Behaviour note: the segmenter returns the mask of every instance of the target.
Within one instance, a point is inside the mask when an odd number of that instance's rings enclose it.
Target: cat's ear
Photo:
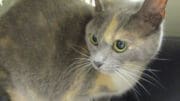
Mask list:
[[[168,0],[145,0],[145,1],[142,7],[138,13],[138,16],[142,18],[143,20],[148,21],[150,22],[148,23],[151,23],[155,25],[159,25],[164,17],[165,15],[165,11],[166,5]]]
[[[165,16],[165,11],[166,5],[168,0],[145,0],[143,5],[142,6],[142,7],[135,15],[131,20],[136,23],[137,26],[141,28],[143,28],[146,30],[145,32],[147,32],[147,33],[151,31],[155,30],[159,28],[161,23],[163,20]],[[143,27],[148,27],[146,28]],[[138,22],[138,26],[137,24]]]
[[[100,12],[104,11],[104,6],[101,0],[95,0],[95,11],[96,13],[100,13]]]

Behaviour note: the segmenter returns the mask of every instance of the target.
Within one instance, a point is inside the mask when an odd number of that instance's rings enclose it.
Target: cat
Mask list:
[[[144,86],[138,82],[139,79],[143,79],[141,76],[145,70],[150,61],[155,58],[159,51],[161,46],[163,35],[163,20],[165,16],[165,8],[168,0],[145,0],[141,8],[137,11],[133,11],[132,9],[128,9],[122,10],[119,8],[117,3],[110,7],[106,8],[101,2],[97,0],[95,5],[100,5],[96,7],[96,15],[88,24],[86,28],[86,42],[91,56],[88,56],[86,61],[90,62],[95,70],[99,72],[98,77],[103,77],[104,81],[99,80],[94,86],[93,96],[105,96],[122,95],[135,85],[139,85],[142,87]]]
[[[162,24],[165,13],[165,8],[167,0],[146,0],[140,9],[136,12],[128,10],[120,10],[115,3],[108,7],[106,1],[96,0],[95,12],[93,14],[93,9],[80,0],[20,0],[4,14],[0,19],[0,69],[1,73],[0,84],[9,95],[11,100],[12,101],[93,101],[110,101],[109,97],[104,99],[103,97],[120,96],[132,88],[138,81],[146,68],[145,67],[158,52],[161,45],[163,31]]]

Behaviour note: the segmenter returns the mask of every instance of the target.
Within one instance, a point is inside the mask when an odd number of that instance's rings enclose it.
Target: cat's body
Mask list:
[[[0,84],[9,94],[12,101],[88,101],[94,98],[104,96],[121,95],[134,86],[141,76],[143,70],[145,70],[145,66],[150,62],[151,58],[155,56],[159,49],[161,42],[160,42],[162,30],[160,26],[161,20],[156,27],[159,29],[153,29],[154,33],[147,33],[148,38],[142,38],[137,34],[128,34],[136,28],[134,25],[138,20],[130,20],[131,16],[135,12],[126,13],[119,12],[114,9],[110,12],[101,13],[97,12],[95,19],[90,22],[86,29],[85,26],[92,17],[92,8],[87,6],[84,2],[73,0],[21,0],[15,5],[9,11],[0,18],[0,70],[3,71],[0,76],[2,77]],[[102,72],[95,67],[91,61],[87,60],[87,56],[84,52],[86,49],[85,39],[91,55],[93,57],[97,51],[94,51],[94,46],[90,46],[89,39],[89,33],[95,34],[99,34],[98,38],[105,40],[108,43],[104,43],[100,47],[99,53],[108,55],[110,50],[106,50],[113,41],[115,36],[114,31],[122,34],[115,39],[122,38],[127,39],[127,42],[131,41],[130,45],[134,43],[133,47],[128,48],[133,50],[123,55],[126,64],[122,64],[122,67],[127,66],[127,71],[133,67],[139,71],[134,71],[135,80],[130,80],[133,79],[125,76],[125,79],[120,77],[116,73]],[[148,24],[146,29],[142,30],[138,29],[135,31],[140,33],[149,31],[151,28]],[[114,64],[114,59],[122,60],[120,63],[124,62],[122,59],[116,58],[108,58],[109,54],[106,58]],[[132,49],[136,46],[143,49],[141,51]],[[124,23],[125,21],[129,22],[131,26],[123,26],[129,23]],[[152,50],[148,50],[142,46],[148,46]],[[104,49],[102,48],[105,45],[109,46]],[[124,28],[124,31],[119,29]],[[123,18],[119,15],[125,16]],[[125,80],[129,78],[128,82]],[[117,55],[117,53],[111,53]],[[133,62],[134,60],[138,61]]]
[[[88,8],[86,4],[80,1],[68,0],[22,0],[14,6],[5,14],[0,18],[0,60],[1,68],[5,69],[8,73],[10,80],[8,82],[7,91],[11,94],[15,94],[11,97],[20,97],[18,98],[12,98],[12,101],[20,101],[21,96],[23,101],[59,101],[63,101],[62,99],[66,92],[72,85],[75,80],[74,72],[67,74],[68,70],[71,69],[67,67],[80,55],[74,51],[71,47],[77,46],[81,46],[85,45],[84,40],[85,27],[86,23],[90,20],[91,16],[91,8]]]

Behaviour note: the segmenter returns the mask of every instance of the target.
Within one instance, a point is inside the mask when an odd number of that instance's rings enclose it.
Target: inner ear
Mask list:
[[[158,26],[161,22],[165,15],[165,7],[166,9],[167,0],[145,0],[145,1],[142,7],[138,13],[137,14],[142,20],[146,21],[155,26]]]
[[[142,6],[142,7],[135,15],[134,14],[130,20],[131,27],[132,26],[134,25],[137,29],[141,30],[142,29],[144,30],[143,33],[148,34],[152,31],[154,31],[158,29],[159,29],[161,23],[165,16],[165,11],[166,5],[168,0],[145,0],[143,5]]]

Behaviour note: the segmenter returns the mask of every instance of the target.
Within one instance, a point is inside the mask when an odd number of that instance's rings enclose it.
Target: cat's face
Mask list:
[[[139,11],[124,10],[124,11],[118,9],[108,10],[104,9],[104,8],[99,0],[96,0],[96,7],[97,15],[91,20],[87,26],[86,31],[86,41],[90,54],[90,60],[93,67],[98,71],[109,74],[113,74],[117,72],[121,72],[122,69],[127,71],[133,69],[139,71],[144,71],[145,67],[157,53],[160,47],[162,36],[162,28],[161,24],[163,19],[165,15],[165,7],[168,0],[146,0],[142,6]]]
[[[87,25],[86,32],[86,42],[88,46],[88,48],[90,52],[90,58],[92,66],[97,70],[104,73],[112,74],[120,71],[123,69],[130,70],[128,69],[144,70],[145,68],[144,66],[150,61],[152,57],[156,54],[160,44],[160,33],[159,29],[149,35],[145,35],[146,33],[147,28],[144,28],[136,27],[137,25],[133,23],[130,22],[132,15],[125,12],[109,12],[107,13],[103,13],[99,16],[97,16]]]

